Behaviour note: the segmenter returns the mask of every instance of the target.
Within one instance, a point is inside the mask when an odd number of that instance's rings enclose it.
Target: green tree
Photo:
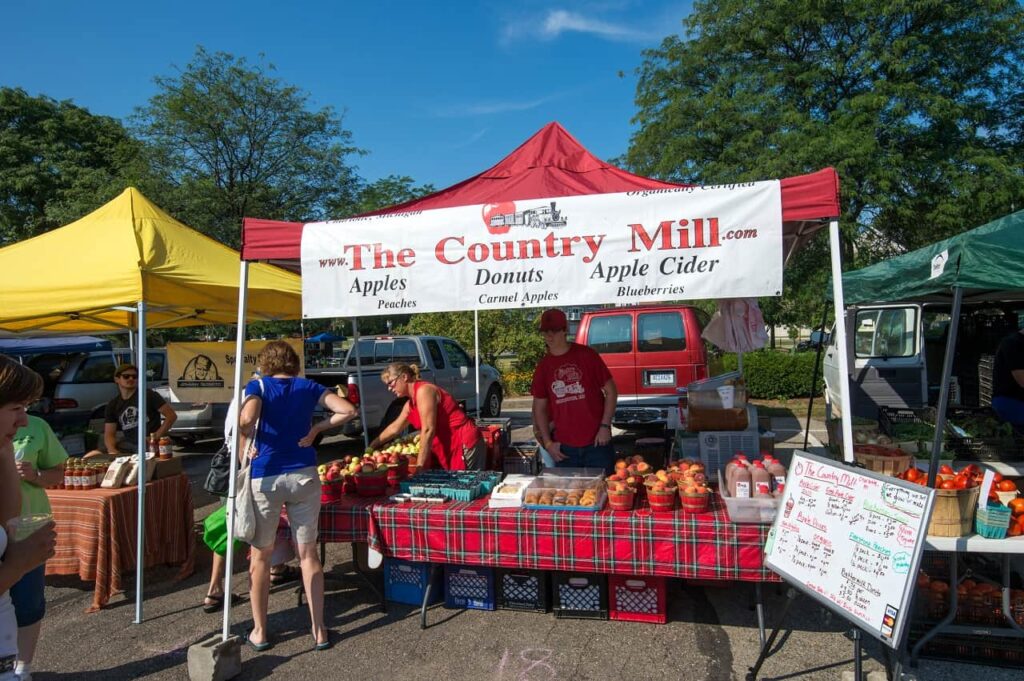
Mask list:
[[[344,201],[339,205],[331,205],[331,215],[338,218],[361,214],[395,206],[420,197],[433,193],[436,189],[430,184],[416,186],[413,179],[407,176],[390,175],[371,183],[362,185],[359,189],[354,202]]]
[[[352,135],[333,108],[312,109],[309,95],[273,76],[274,66],[261,60],[252,66],[245,59],[221,52],[211,53],[199,46],[192,61],[176,75],[156,77],[159,92],[132,117],[135,131],[147,142],[150,162],[157,178],[152,189],[165,208],[190,225],[233,247],[239,247],[241,219],[247,216],[289,220],[312,221],[331,217],[326,210],[353,201],[360,181],[348,159],[363,152],[352,145]]]
[[[633,171],[682,182],[713,183],[783,177],[834,165],[840,175],[845,266],[861,266],[896,251],[911,249],[965,230],[1024,206],[1024,73],[1024,12],[1016,0],[700,0],[685,22],[686,38],[672,36],[647,53],[638,74],[636,131],[625,159]],[[820,287],[827,262],[819,259],[814,276],[787,277],[786,298],[799,285]]]
[[[95,115],[69,101],[57,101],[45,96],[32,97],[24,89],[1,87],[0,92],[0,245],[32,237],[80,218],[114,197],[132,181],[132,170],[140,146],[116,119]]]

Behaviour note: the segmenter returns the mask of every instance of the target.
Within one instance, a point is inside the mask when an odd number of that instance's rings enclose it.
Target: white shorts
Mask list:
[[[298,544],[316,543],[318,536],[318,522],[321,503],[321,485],[315,467],[307,467],[296,471],[251,479],[256,517],[256,531],[252,543],[254,548],[266,548],[274,543],[279,521],[281,505],[285,507],[293,536]]]

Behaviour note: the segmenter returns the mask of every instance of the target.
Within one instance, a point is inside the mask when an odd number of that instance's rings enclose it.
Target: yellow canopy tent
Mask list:
[[[178,222],[142,195],[137,189],[129,187],[118,197],[78,221],[29,240],[0,249],[0,332],[28,335],[114,331],[137,331],[138,366],[145,366],[146,329],[225,323],[244,325],[245,321],[301,318],[301,277],[271,265],[244,267],[237,252]],[[145,473],[138,476],[136,623],[142,622],[144,548]],[[146,414],[146,372],[139,372],[138,414]],[[239,307],[239,289],[245,290],[247,277],[249,307]],[[138,428],[137,452],[145,452],[145,429]]]
[[[120,196],[75,222],[42,235],[0,249],[0,331],[27,335],[134,330],[137,326],[136,305],[144,300],[148,328],[237,323],[239,253],[180,223],[143,196],[136,188],[128,187]],[[250,268],[247,316],[248,321],[301,318],[301,277],[280,268],[261,264]]]

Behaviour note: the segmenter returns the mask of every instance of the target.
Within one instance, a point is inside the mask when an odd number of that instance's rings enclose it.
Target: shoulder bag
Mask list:
[[[255,504],[251,484],[251,463],[249,452],[254,450],[258,452],[258,437],[261,418],[257,419],[254,430],[252,447],[247,448],[246,454],[243,458],[243,467],[237,475],[235,491],[233,525],[235,534],[238,539],[250,544],[255,537],[256,527],[256,515]],[[261,378],[259,382],[261,397],[264,393],[264,386]]]

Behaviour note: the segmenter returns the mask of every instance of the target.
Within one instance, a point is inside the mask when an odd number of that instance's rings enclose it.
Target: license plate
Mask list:
[[[664,371],[660,372],[648,372],[648,381],[649,385],[655,385],[659,386],[668,385],[675,385],[675,374],[671,371]]]

